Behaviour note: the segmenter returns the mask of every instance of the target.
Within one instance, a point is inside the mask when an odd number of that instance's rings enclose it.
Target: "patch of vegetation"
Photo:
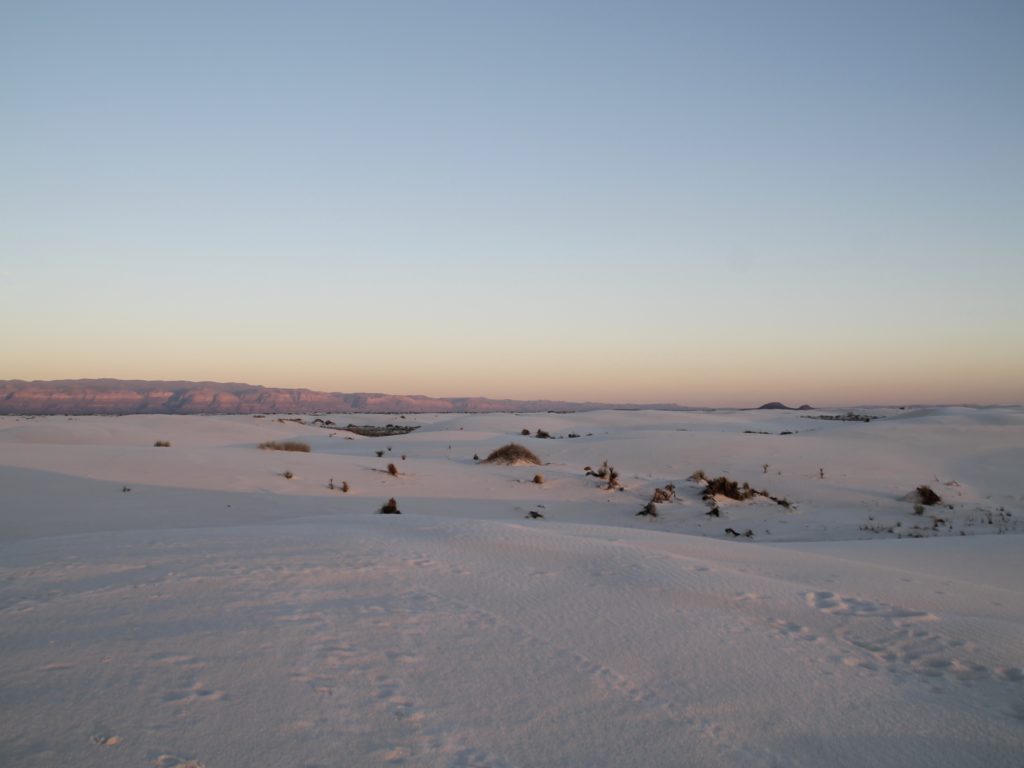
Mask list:
[[[420,428],[418,424],[413,426],[388,424],[384,426],[347,424],[349,425],[339,429],[366,437],[382,437],[407,434]]]
[[[157,440],[154,444],[154,447],[171,447],[170,441]]]
[[[742,534],[730,527],[725,529],[725,534],[735,537],[743,536],[749,538],[753,538],[754,535],[752,529],[746,529]]]
[[[287,470],[282,473],[282,476],[286,479],[291,479],[294,477],[293,473],[289,470]]]
[[[941,502],[941,497],[927,485],[921,485],[916,488],[915,492],[920,503],[926,506],[931,506]]]
[[[708,480],[702,496],[705,501],[711,500],[715,496],[723,496],[734,500],[741,501],[751,498],[758,493],[746,483],[741,486],[735,481],[731,480],[725,476],[720,476]]]
[[[584,468],[585,474],[606,481],[605,490],[621,489],[621,485],[618,481],[619,473],[604,460],[600,468],[595,470],[588,466]]]
[[[656,488],[651,499],[651,503],[667,503],[675,500],[676,496],[674,484],[670,483],[663,488]]]
[[[387,467],[387,471],[389,475],[394,476],[398,476],[398,471],[396,465],[390,462]]]
[[[531,464],[540,465],[541,461],[533,452],[521,445],[514,443],[510,443],[491,452],[483,463],[508,464],[526,463]]]
[[[260,444],[258,447],[263,450],[273,450],[299,452],[304,452],[308,453],[311,451],[309,444],[298,441],[286,441],[282,442],[274,441],[267,441]]]
[[[379,510],[379,514],[401,514],[396,501],[394,498],[390,498]]]
[[[659,515],[655,502],[651,501],[641,510],[635,514],[638,516],[643,516],[653,518],[657,518]]]
[[[723,497],[738,501],[745,501],[758,496],[766,498],[787,509],[792,509],[792,503],[784,497],[773,496],[766,491],[753,488],[746,482],[740,484],[735,481],[723,476],[708,479],[703,472],[699,471],[690,477],[691,479],[700,474],[705,487],[702,493],[702,500],[714,506],[716,497]]]
[[[534,477],[532,481],[533,483],[538,485],[543,484],[545,480],[543,475],[538,473]]]
[[[869,422],[883,417],[875,415],[860,414],[850,411],[845,414],[839,415],[831,415],[827,414],[817,415],[805,415],[801,418],[825,420],[831,421],[854,422]]]

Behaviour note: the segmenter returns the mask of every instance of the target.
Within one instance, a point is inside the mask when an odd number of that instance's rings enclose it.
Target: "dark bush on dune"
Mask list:
[[[510,443],[495,450],[482,463],[511,464],[524,463],[540,465],[541,461],[533,452],[521,445],[514,443]]]
[[[941,497],[927,485],[923,485],[916,488],[915,492],[921,504],[927,506],[931,506],[941,502]]]
[[[704,494],[705,499],[709,499],[715,496],[723,496],[731,499],[740,501],[749,499],[756,493],[745,484],[742,488],[737,482],[724,476],[708,479]]]

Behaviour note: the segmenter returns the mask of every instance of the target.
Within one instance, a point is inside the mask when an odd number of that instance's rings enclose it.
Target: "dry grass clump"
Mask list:
[[[387,467],[387,471],[389,475],[393,476],[397,476],[399,474],[396,465],[393,463],[389,463]]]
[[[282,473],[282,476],[286,479],[291,479],[295,476],[294,475],[290,470],[287,470]]]
[[[514,443],[510,443],[495,450],[482,463],[510,464],[529,464],[540,465],[541,461],[533,452],[521,445]]]
[[[260,444],[258,447],[263,450],[276,450],[283,451],[304,452],[309,453],[311,449],[308,443],[296,441],[286,441],[282,442],[274,441],[267,441]]]
[[[394,498],[390,498],[379,510],[379,514],[402,514],[398,508],[396,500]]]
[[[654,504],[672,502],[676,497],[674,484],[670,483],[663,488],[660,487],[655,489],[651,501]]]
[[[534,477],[532,482],[539,485],[545,482],[544,476],[538,473]]]
[[[597,470],[593,470],[590,466],[584,468],[586,476],[592,476],[602,480],[607,480],[605,490],[613,490],[622,487],[618,481],[619,473],[605,460]]]
[[[170,441],[157,440],[154,444],[154,447],[171,447]]]

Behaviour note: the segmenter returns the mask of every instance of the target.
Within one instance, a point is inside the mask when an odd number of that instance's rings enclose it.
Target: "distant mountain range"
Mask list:
[[[547,400],[520,400],[473,397],[435,398],[417,395],[394,395],[379,393],[358,393],[320,392],[307,389],[275,388],[236,383],[99,379],[49,381],[0,380],[0,414],[46,415],[51,414],[221,414],[343,412],[349,413],[502,412],[578,411],[604,409],[629,409],[694,410],[675,404],[620,404]]]

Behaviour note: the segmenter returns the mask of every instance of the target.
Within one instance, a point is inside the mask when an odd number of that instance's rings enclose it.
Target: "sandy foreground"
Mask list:
[[[337,423],[419,425],[410,435],[365,437],[267,416],[0,417],[0,765],[138,767],[379,766],[1021,766],[1024,757],[1024,408],[859,410],[881,418],[869,423],[819,420],[820,412],[599,412],[576,414],[320,415]],[[686,480],[697,469],[738,480],[791,502],[718,500],[721,517],[709,517],[702,484]],[[543,466],[493,466],[473,461],[511,440],[533,449]],[[623,490],[607,490],[583,469],[606,461],[618,471]],[[653,519],[636,516],[659,486],[677,490]],[[917,515],[908,494],[926,483],[943,501]],[[263,440],[305,440],[311,453],[258,450]],[[375,514],[393,496],[402,515]],[[543,428],[553,439],[520,436]]]

